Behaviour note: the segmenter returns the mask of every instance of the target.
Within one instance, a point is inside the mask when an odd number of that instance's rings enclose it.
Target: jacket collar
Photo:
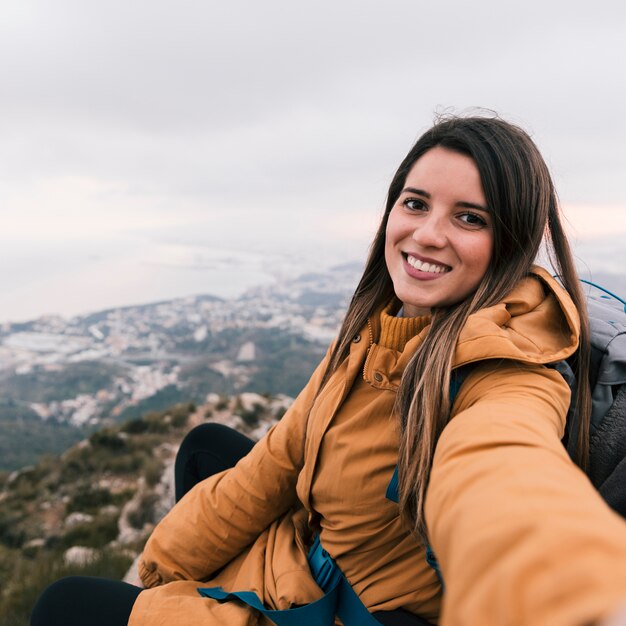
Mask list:
[[[470,316],[459,337],[453,360],[453,367],[458,367],[471,363],[491,359],[509,359],[529,364],[545,364],[557,362],[570,356],[577,349],[579,337],[579,316],[568,294],[550,274],[542,268],[534,266],[529,275],[524,279],[498,304],[481,310]],[[406,342],[406,348],[401,351],[382,346],[377,339],[380,328],[380,313],[371,320],[370,326],[375,329],[375,335],[364,368],[364,378],[374,386],[394,390],[399,384],[403,371],[428,332],[428,325]],[[370,334],[365,330],[363,336]],[[361,353],[365,346],[360,346]]]

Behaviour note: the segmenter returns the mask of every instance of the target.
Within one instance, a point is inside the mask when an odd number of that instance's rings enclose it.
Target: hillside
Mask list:
[[[206,295],[104,311],[68,320],[50,316],[19,324],[0,324],[0,470],[13,470],[34,462],[44,453],[58,453],[104,426],[112,426],[150,411],[159,411],[178,402],[203,403],[208,393],[231,394],[246,392],[297,395],[335,335],[358,272],[358,266],[340,266],[324,274],[306,274],[297,279],[249,290],[239,298],[227,301]]]
[[[43,588],[60,577],[73,574],[92,575],[121,579],[141,550],[154,525],[173,505],[173,464],[177,448],[185,433],[194,426],[207,420],[229,424],[257,440],[283,414],[291,402],[288,396],[262,396],[251,392],[232,396],[211,395],[204,405],[180,404],[160,412],[151,412],[122,424],[100,430],[59,456],[48,455],[35,465],[10,473],[0,475],[0,626],[26,626],[33,603]]]

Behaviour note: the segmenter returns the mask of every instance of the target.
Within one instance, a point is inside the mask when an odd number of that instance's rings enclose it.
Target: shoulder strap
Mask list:
[[[472,366],[466,366],[460,368],[454,369],[451,374],[450,388],[449,391],[450,406],[453,405],[462,384],[468,372],[468,368]],[[399,502],[399,491],[398,493],[399,484],[398,467],[396,466],[386,491],[386,498],[397,503]]]
[[[612,292],[606,288],[588,280],[580,278],[580,282],[584,283],[593,287],[601,291],[606,295],[602,297],[609,297],[620,302],[623,306],[623,310],[626,314],[626,301]]]

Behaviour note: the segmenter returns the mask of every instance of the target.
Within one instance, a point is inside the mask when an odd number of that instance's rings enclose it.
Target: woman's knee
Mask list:
[[[119,581],[100,578],[80,576],[69,576],[52,583],[42,592],[33,609],[31,616],[31,626],[83,626],[88,623],[92,626],[127,626],[134,602],[141,591],[141,588]]]
[[[206,478],[233,466],[252,449],[254,442],[235,430],[221,424],[211,423],[206,423],[198,426],[188,433],[184,439],[178,451],[175,463],[175,489],[176,501],[180,500],[185,494],[199,482]]]
[[[47,587],[40,595],[33,609],[31,616],[31,626],[56,626],[67,622],[67,608],[80,587],[80,576],[70,576],[58,580]]]
[[[180,459],[185,459],[198,452],[212,453],[222,458],[231,456],[235,462],[253,447],[254,442],[244,435],[233,429],[222,424],[208,422],[195,427],[184,438],[177,454],[177,464]]]
[[[234,429],[225,425],[211,422],[207,422],[197,426],[187,433],[181,444],[180,449],[192,452],[199,450],[205,450],[212,447],[221,448],[223,443],[240,442],[244,440],[252,441]]]

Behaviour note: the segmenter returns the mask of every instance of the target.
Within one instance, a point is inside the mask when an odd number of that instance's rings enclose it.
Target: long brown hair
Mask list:
[[[394,294],[393,285],[385,261],[385,240],[388,217],[403,188],[407,175],[415,162],[428,150],[440,146],[471,157],[477,166],[487,203],[493,215],[494,247],[489,268],[475,292],[459,303],[450,307],[433,309],[431,327],[423,343],[405,369],[398,392],[396,406],[400,421],[399,478],[400,510],[414,533],[427,539],[423,510],[435,447],[450,414],[449,390],[453,353],[460,333],[469,315],[501,301],[521,279],[527,276],[541,246],[545,242],[554,268],[579,311],[581,322],[580,344],[576,361],[577,392],[575,399],[578,417],[577,448],[576,462],[585,470],[588,462],[590,399],[588,380],[589,356],[589,332],[585,301],[577,276],[569,244],[561,224],[556,193],[547,167],[534,142],[521,128],[495,117],[454,117],[441,120],[421,136],[400,165],[391,182],[384,214],[372,244],[364,272],[348,308],[322,382],[322,387],[348,354],[352,338],[359,332],[373,312],[391,300]]]

